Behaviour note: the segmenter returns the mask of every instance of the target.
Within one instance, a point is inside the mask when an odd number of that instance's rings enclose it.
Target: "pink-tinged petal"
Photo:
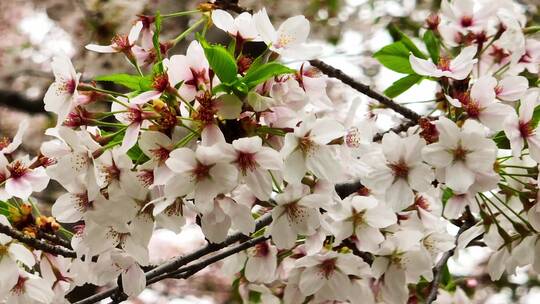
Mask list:
[[[13,243],[9,245],[8,251],[9,255],[15,260],[17,260],[21,262],[25,265],[29,267],[33,267],[35,263],[35,258],[31,251],[29,250],[24,246],[18,243]]]
[[[254,156],[256,162],[263,168],[270,170],[282,170],[283,166],[283,161],[279,152],[271,148],[267,147],[262,147]]]
[[[311,130],[309,138],[320,145],[324,145],[335,139],[345,136],[345,130],[343,126],[338,122],[332,119],[318,119],[314,124]]]
[[[417,74],[425,76],[431,76],[438,77],[440,76],[440,72],[436,65],[433,62],[419,58],[416,57],[412,54],[410,54],[409,59],[412,68]]]
[[[524,146],[524,140],[520,131],[518,118],[516,114],[512,113],[507,118],[503,124],[503,129],[506,136],[509,140],[513,155],[517,157],[520,156]]]
[[[165,185],[174,175],[174,173],[168,166],[164,165],[157,165],[154,169],[154,185]]]
[[[84,209],[79,205],[81,202],[81,198],[76,194],[69,193],[65,193],[59,197],[53,205],[51,210],[52,214],[59,222],[66,223],[74,223],[82,219]]]
[[[11,289],[15,286],[18,280],[19,276],[19,267],[15,261],[7,257],[2,257],[0,260],[0,269],[3,269],[0,272],[0,293],[5,296],[9,293]]]
[[[214,124],[210,124],[205,126],[201,133],[201,142],[203,146],[212,146],[216,144],[222,144],[226,142],[224,136],[222,132],[218,126]]]
[[[172,140],[168,136],[163,133],[156,131],[146,131],[142,132],[138,143],[140,148],[146,155],[150,157],[154,157],[152,150],[158,149],[161,147],[168,149],[173,145]]]
[[[143,23],[142,21],[138,21],[130,30],[129,34],[128,35],[128,40],[131,46],[132,45],[133,45],[138,38],[143,27]]]
[[[457,146],[459,139],[460,129],[454,122],[447,118],[442,116],[435,122],[439,136],[439,141],[447,147],[451,147],[453,148]]]
[[[234,18],[227,12],[223,10],[218,9],[212,11],[212,20],[215,26],[220,29],[233,35],[236,35],[236,28],[234,22]]]
[[[520,120],[524,122],[528,122],[532,119],[535,107],[537,106],[540,96],[540,91],[538,90],[530,90],[525,96],[522,100],[521,103],[519,110],[519,116]]]
[[[192,78],[193,75],[190,69],[189,63],[189,59],[184,55],[174,55],[169,59],[164,59],[163,64],[167,70],[167,74],[169,81],[170,85],[173,87],[182,81],[186,81]]]
[[[515,101],[521,99],[527,90],[529,86],[528,80],[522,76],[507,76],[500,81],[498,85],[497,96],[500,100],[507,101]]]
[[[194,179],[192,179],[190,175],[183,174],[179,174],[174,176],[173,178],[169,179],[168,183],[165,185],[164,192],[167,197],[180,197],[188,194],[192,192],[195,188],[195,183]]]
[[[225,163],[217,163],[210,169],[209,173],[212,179],[218,183],[216,186],[217,190],[224,193],[231,191],[237,184],[238,178],[238,172],[235,166]]]
[[[530,154],[531,158],[532,158],[538,163],[540,163],[540,133],[539,135],[538,133],[533,136],[527,138],[527,141]]]
[[[246,137],[237,139],[232,142],[233,147],[238,151],[245,153],[255,153],[259,151],[262,147],[262,140],[261,138],[257,136],[252,136],[254,137]]]
[[[186,54],[190,61],[190,65],[198,71],[203,70],[203,69],[207,71],[209,66],[208,61],[204,53],[204,51],[202,47],[198,41],[194,39],[190,44],[187,49]]]
[[[411,188],[417,191],[427,191],[431,188],[431,184],[434,179],[434,175],[433,171],[430,166],[421,163],[409,169],[408,180],[409,185],[410,184]]]
[[[288,47],[289,45],[293,45],[303,43],[306,41],[309,34],[310,29],[310,25],[308,20],[302,15],[297,15],[286,20],[281,24],[277,32],[278,40],[274,42],[274,47]],[[285,38],[282,42],[282,37]]]
[[[287,219],[287,215],[284,214],[284,209],[280,207],[277,207],[272,210],[272,215],[273,221],[269,229],[269,233],[272,237],[273,243],[280,249],[288,249],[293,247],[296,240],[297,234],[291,228],[291,224]]]
[[[479,103],[481,107],[493,103],[496,97],[495,92],[495,88],[497,84],[497,80],[493,77],[489,76],[484,76],[480,78],[473,84],[470,95],[472,99]]]
[[[115,53],[119,51],[111,45],[107,45],[105,46],[103,45],[89,44],[84,47],[88,50],[93,51],[100,53]]]
[[[462,107],[461,102],[457,99],[453,98],[450,96],[446,94],[445,95],[446,99],[451,105],[455,107],[460,108]]]
[[[146,278],[144,272],[138,265],[134,264],[122,273],[122,282],[123,290],[129,297],[134,297],[140,294],[144,289],[146,285]]]
[[[461,161],[457,161],[446,168],[445,177],[445,183],[453,190],[457,192],[462,193],[466,192],[470,186],[474,183],[475,176],[473,172]]]
[[[64,84],[57,82],[53,82],[50,86],[45,94],[44,99],[44,107],[46,111],[51,112],[58,114],[61,110],[63,108],[67,107],[67,103],[71,100],[72,95],[64,90]]]
[[[198,164],[194,151],[188,148],[183,147],[174,150],[170,153],[169,158],[166,162],[166,165],[173,171],[177,173],[185,173],[190,171],[194,169]]]
[[[459,217],[465,209],[466,206],[468,202],[463,196],[459,195],[454,195],[456,196],[451,197],[447,202],[444,209],[444,217],[448,219],[454,219]]]
[[[64,82],[68,80],[76,78],[76,73],[74,68],[71,62],[70,58],[65,55],[58,55],[53,58],[51,65],[56,81],[60,82]]]
[[[22,199],[25,200],[33,193],[31,184],[27,181],[21,178],[16,179],[10,178],[5,182],[5,189],[8,194]]]
[[[499,131],[503,128],[503,124],[506,118],[514,113],[514,109],[510,106],[505,104],[499,103],[492,103],[480,112],[479,118],[480,122],[489,128],[494,131]]]
[[[263,201],[267,201],[270,197],[272,190],[272,179],[269,172],[265,170],[257,170],[251,171],[251,170],[247,172],[245,177],[246,183],[249,188],[252,192],[259,200]]]
[[[300,150],[296,150],[287,157],[285,158],[284,165],[284,178],[286,182],[293,183],[299,183],[305,174],[307,170],[304,158]]]
[[[328,282],[321,274],[320,270],[316,267],[309,267],[304,270],[300,276],[299,287],[303,294],[307,296],[314,294],[321,289],[326,282]]]
[[[336,158],[329,146],[319,146],[313,153],[308,155],[305,161],[307,169],[315,175],[320,178],[330,181],[335,181],[341,177],[342,177],[342,166]]]
[[[399,178],[387,189],[386,194],[386,200],[388,204],[394,211],[398,212],[403,210],[409,206],[414,202],[414,195],[412,190],[406,180]]]
[[[44,190],[48,184],[50,179],[46,172],[45,168],[41,167],[38,167],[27,173],[23,178],[28,182],[31,184],[33,191],[38,192]]]
[[[130,103],[133,104],[141,105],[149,101],[159,98],[162,94],[162,92],[156,91],[149,91],[142,93],[131,99],[130,98]]]
[[[368,209],[365,214],[366,223],[370,226],[376,228],[384,228],[396,223],[397,221],[397,217],[395,213],[391,209],[386,206],[382,204],[378,204],[376,207]]]
[[[141,123],[132,123],[127,127],[122,144],[120,148],[121,153],[126,153],[130,149],[136,144],[141,127]]]
[[[476,54],[478,49],[476,45],[470,45],[472,46],[465,47],[458,56],[451,61],[450,65],[450,69],[452,72],[456,72],[460,70],[470,69],[469,70],[469,72],[476,60],[473,59]]]
[[[438,168],[443,168],[447,166],[451,163],[453,159],[453,155],[448,151],[448,148],[438,143],[434,143],[423,148],[422,152],[422,156],[423,160],[432,165]]]
[[[264,8],[257,12],[253,16],[253,22],[256,28],[264,42],[268,44],[275,41],[277,38],[277,33],[269,18],[265,8]]]
[[[49,282],[42,278],[38,277],[32,277],[25,282],[25,290],[29,298],[39,303],[52,303],[55,295],[49,284]]]

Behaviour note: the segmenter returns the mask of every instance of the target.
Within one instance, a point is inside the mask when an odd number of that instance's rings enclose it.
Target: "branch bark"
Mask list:
[[[413,111],[399,104],[378,92],[372,89],[368,86],[355,80],[340,70],[329,65],[319,60],[309,60],[310,64],[318,69],[323,73],[330,77],[338,79],[344,83],[350,86],[357,91],[378,101],[382,104],[400,114],[406,118],[416,123],[421,117],[420,115]]]
[[[17,92],[6,90],[0,90],[0,105],[24,112],[32,114],[47,113],[44,109],[42,100],[37,99],[35,100],[29,99],[23,95]]]
[[[6,225],[0,224],[0,232],[9,236],[23,243],[28,245],[33,248],[56,255],[60,255],[66,257],[72,258],[76,258],[77,256],[75,252],[71,250],[65,249],[64,247],[53,245],[38,239],[30,237],[19,231],[13,228]]]

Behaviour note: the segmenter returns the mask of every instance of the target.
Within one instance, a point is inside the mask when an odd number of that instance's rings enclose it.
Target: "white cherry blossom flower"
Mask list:
[[[540,99],[540,90],[530,90],[522,100],[519,109],[519,116],[513,111],[504,122],[504,131],[510,143],[513,156],[520,156],[526,142],[531,156],[536,162],[540,162],[540,135],[537,131],[537,128],[534,128],[532,120],[534,111]]]
[[[23,119],[19,124],[17,131],[15,135],[13,138],[5,137],[0,137],[0,153],[5,154],[9,154],[13,152],[21,145],[23,137],[29,125],[29,120],[27,119]]]
[[[313,116],[309,116],[296,127],[293,133],[286,133],[285,140],[281,153],[284,159],[284,178],[287,182],[298,183],[307,171],[321,178],[334,181],[340,178],[341,167],[328,143],[335,139],[342,137],[345,133],[343,126],[338,122],[329,118],[317,119]]]
[[[252,16],[250,13],[244,12],[240,14],[234,19],[228,12],[218,9],[212,11],[212,20],[215,26],[233,36],[237,39],[246,40],[251,40],[255,39],[258,35],[256,28],[252,20]]]
[[[433,172],[429,166],[423,163],[421,159],[421,150],[425,145],[425,141],[417,135],[414,135],[403,138],[392,132],[383,135],[382,144],[382,149],[381,153],[368,153],[363,160],[371,169],[364,180],[365,185],[369,188],[381,194],[389,205],[395,211],[400,211],[411,205],[414,201],[414,195],[413,190],[420,191],[428,191],[434,178]]]
[[[296,239],[299,234],[308,236],[314,233],[320,224],[320,214],[318,209],[323,201],[326,197],[319,194],[310,194],[309,187],[301,184],[289,184],[282,192],[276,196],[275,200],[277,204],[272,211],[272,216],[273,220],[267,232],[271,236],[274,243],[279,249],[284,248],[288,249],[294,246]]]
[[[69,58],[64,55],[54,57],[51,64],[55,77],[55,82],[53,82],[47,91],[44,97],[45,110],[54,113],[58,115],[57,121],[57,125],[62,124],[70,111],[74,108],[74,102],[77,97],[77,89],[79,82],[80,74],[77,74]]]
[[[422,153],[423,159],[428,163],[441,170],[444,181],[451,189],[460,193],[466,192],[475,180],[475,174],[480,173],[488,173],[493,172],[493,166],[496,156],[496,148],[495,143],[485,137],[483,127],[472,120],[467,120],[461,129],[452,121],[444,117],[440,117],[436,124],[439,135],[439,141],[423,148]]]
[[[458,80],[463,80],[471,73],[473,66],[478,60],[473,57],[476,55],[477,49],[476,45],[472,45],[464,48],[458,56],[451,60],[450,60],[442,56],[437,65],[430,60],[418,58],[412,54],[408,57],[412,68],[417,74],[425,76],[438,77],[436,78],[445,77],[452,78]]]

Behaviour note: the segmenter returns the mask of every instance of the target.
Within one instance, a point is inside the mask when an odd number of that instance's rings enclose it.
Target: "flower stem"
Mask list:
[[[200,18],[199,20],[192,25],[182,33],[178,36],[172,41],[173,45],[175,45],[193,31],[200,25],[206,21],[205,18]]]
[[[168,18],[179,17],[193,14],[198,13],[201,11],[199,10],[192,10],[188,11],[185,11],[168,14],[164,14],[160,16],[164,19]]]

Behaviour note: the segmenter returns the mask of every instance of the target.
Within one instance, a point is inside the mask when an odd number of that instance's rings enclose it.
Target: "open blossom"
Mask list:
[[[485,27],[488,20],[497,8],[497,4],[483,4],[468,0],[453,0],[450,4],[450,0],[443,0],[441,3],[441,13],[457,28],[462,32],[472,31],[473,32],[480,32]]]
[[[364,196],[350,196],[343,200],[343,207],[335,211],[330,211],[330,216],[333,220],[331,227],[336,238],[334,243],[339,244],[344,239],[353,236],[357,248],[361,251],[373,252],[378,249],[378,245],[384,241],[384,236],[379,229],[387,227],[397,222],[396,214],[387,206],[372,197]]]
[[[251,282],[270,283],[275,279],[275,274],[277,266],[277,255],[278,251],[276,247],[267,242],[263,242],[251,248],[248,252],[247,260],[245,268],[245,278]]]
[[[178,83],[182,83],[178,90],[179,95],[187,101],[192,101],[201,86],[205,87],[208,86],[210,81],[208,60],[205,57],[203,48],[198,41],[192,41],[188,47],[185,55],[175,55],[163,61],[163,65],[167,69],[167,73],[170,84],[174,88]]]
[[[34,274],[29,273],[20,269],[19,272],[15,277],[18,281],[9,292],[7,295],[6,303],[22,304],[29,303],[52,304],[54,297],[54,292],[52,291],[51,284],[44,279]]]
[[[219,144],[210,147],[200,146],[194,151],[188,148],[179,148],[171,152],[166,164],[172,171],[176,173],[165,186],[165,192],[167,196],[179,197],[192,193],[195,201],[195,205],[200,212],[204,214],[212,211],[214,198],[221,193],[226,193],[236,186],[238,176],[238,172],[234,166],[229,163],[233,158],[226,158]]]
[[[77,96],[77,89],[79,82],[80,74],[77,74],[68,56],[63,55],[54,57],[51,64],[55,77],[55,81],[51,84],[44,97],[45,110],[54,113],[58,115],[57,124],[60,125],[66,118],[68,114],[74,107]]]
[[[129,35],[116,35],[112,40],[110,45],[105,45],[89,44],[85,46],[86,49],[97,52],[102,53],[117,53],[121,52],[126,53],[126,55],[130,56],[131,50],[139,36],[143,27],[143,22],[137,22],[130,30]]]
[[[28,157],[15,160],[8,164],[6,164],[4,168],[0,168],[4,173],[0,173],[5,177],[1,178],[5,181],[4,187],[5,191],[8,195],[20,198],[24,200],[28,199],[32,193],[41,191],[47,187],[50,179],[46,173],[45,168],[41,167],[34,168],[30,167],[31,163]]]
[[[14,242],[12,238],[4,234],[0,234],[0,285],[0,297],[4,295],[18,283],[17,281],[19,277],[19,267],[16,263],[20,262],[28,267],[33,267],[35,263],[35,259],[31,251],[27,249],[24,245]],[[4,215],[0,215],[0,224],[10,227],[12,226]]]
[[[310,28],[309,22],[304,16],[300,15],[289,18],[282,23],[276,31],[267,14],[266,9],[263,8],[253,15],[253,21],[263,41],[268,44],[271,50],[287,57],[300,57],[304,59],[308,58],[315,54],[314,49],[306,45],[305,43],[309,34]]]
[[[262,141],[260,137],[255,137],[241,138],[233,141],[232,146],[234,149],[235,160],[233,162],[239,170],[240,178],[245,181],[247,185],[257,198],[264,201],[268,200],[272,191],[272,176],[270,170],[281,170],[283,165],[281,157],[278,151],[271,148],[262,146]]]
[[[273,220],[267,232],[272,236],[272,240],[278,248],[284,248],[288,249],[293,247],[298,234],[308,236],[315,233],[315,229],[319,227],[320,223],[320,214],[318,209],[326,197],[319,194],[310,194],[309,187],[301,184],[289,184],[282,193],[278,194],[275,199],[277,205],[272,211],[272,216]]]
[[[172,177],[173,173],[166,165],[165,163],[169,156],[171,151],[174,150],[174,144],[180,140],[179,136],[174,136],[179,132],[173,132],[173,139],[163,133],[155,131],[142,132],[139,142],[139,146],[145,155],[149,156],[152,163],[153,171],[153,185],[163,185]]]
[[[14,138],[4,137],[0,137],[0,153],[4,154],[8,154],[13,152],[21,145],[23,137],[29,125],[29,120],[25,119],[20,122],[16,133],[13,137]]]
[[[477,51],[477,47],[474,45],[465,47],[457,57],[451,60],[442,56],[437,65],[430,60],[423,59],[416,57],[412,54],[408,57],[412,68],[417,74],[425,76],[438,77],[436,78],[445,77],[452,78],[458,80],[463,80],[471,73],[473,66],[477,61],[474,57]]]
[[[533,113],[540,99],[540,90],[530,90],[522,100],[519,110],[519,115],[516,115],[513,110],[504,123],[504,131],[510,142],[513,156],[520,156],[526,141],[531,156],[536,162],[540,162],[540,136],[533,124]]]
[[[366,277],[371,275],[369,265],[356,255],[350,254],[339,254],[335,252],[328,252],[304,257],[296,261],[295,266],[303,269],[299,276],[298,286],[302,294],[305,296],[315,295],[319,301],[332,300],[345,301],[348,299],[350,291],[353,287],[349,276]]]
[[[490,76],[484,76],[477,80],[472,86],[470,92],[460,93],[455,99],[447,96],[447,100],[454,106],[462,109],[467,113],[470,118],[477,119],[483,124],[494,131],[499,131],[502,129],[502,125],[505,119],[514,110],[510,106],[499,102],[495,99],[497,95],[497,88],[498,88],[496,79]],[[508,86],[505,81],[504,86]]]
[[[227,12],[223,10],[218,9],[212,11],[212,20],[216,27],[228,33],[237,38],[235,39],[250,40],[254,39],[259,35],[252,20],[252,15],[246,12],[241,13],[235,19]]]
[[[219,195],[213,200],[214,205],[211,212],[210,212],[201,216],[201,228],[208,240],[214,243],[218,243],[223,241],[226,239],[228,232],[231,227],[247,235],[255,231],[255,222],[251,214],[251,210],[248,206],[238,203],[231,198],[223,195]]]
[[[287,133],[285,137],[285,142],[281,152],[284,159],[284,179],[289,182],[294,183],[298,183],[306,172],[310,172],[320,178],[328,180],[337,180],[340,176],[340,166],[331,148],[328,144],[333,140],[342,137],[345,133],[343,126],[336,121],[328,118],[317,119],[313,116],[309,116],[296,127],[293,133]]]
[[[488,173],[493,171],[493,166],[496,156],[496,147],[494,142],[484,136],[484,129],[472,120],[467,120],[461,129],[452,121],[444,117],[440,117],[436,124],[439,135],[439,141],[423,148],[422,153],[423,159],[428,163],[441,170],[442,177],[447,186],[460,193],[464,193],[474,182],[476,173]]]
[[[121,122],[127,125],[120,149],[120,151],[125,153],[131,148],[135,145],[138,139],[141,128],[145,125],[149,123],[146,119],[152,116],[154,114],[152,112],[148,112],[143,109],[141,105],[130,102],[126,104],[127,107],[117,103],[113,103],[111,107],[111,111],[120,113],[115,114],[116,119]],[[119,97],[119,101],[126,102],[126,99]]]
[[[364,160],[371,169],[364,180],[367,187],[381,193],[388,204],[392,207],[394,211],[400,211],[411,205],[414,200],[414,195],[413,190],[420,191],[427,191],[430,187],[434,177],[433,172],[429,166],[423,163],[420,156],[422,148],[425,146],[425,141],[417,135],[401,138],[396,134],[392,132],[385,134],[382,140],[382,153],[369,153]]]

